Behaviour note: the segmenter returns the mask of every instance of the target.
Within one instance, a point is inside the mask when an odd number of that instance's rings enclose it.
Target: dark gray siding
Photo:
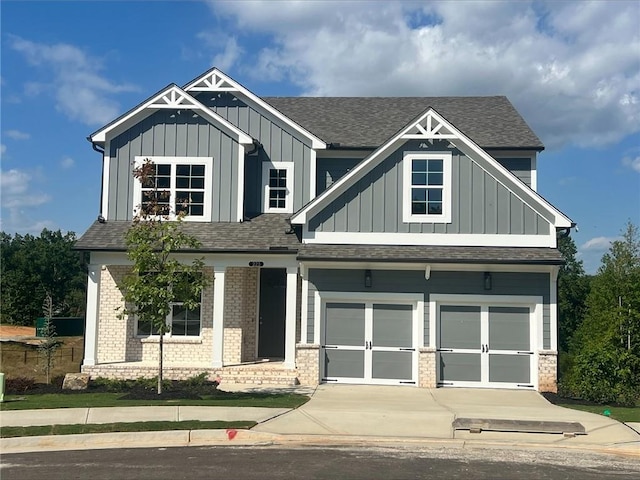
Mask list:
[[[237,127],[259,141],[262,146],[258,155],[258,162],[248,162],[247,167],[254,166],[260,170],[257,174],[261,181],[262,161],[276,161],[294,162],[294,197],[293,208],[295,212],[309,201],[310,195],[311,165],[311,150],[308,140],[300,138],[286,130],[287,126],[276,119],[262,114],[246,104],[232,94],[224,92],[203,92],[195,96],[198,100]],[[259,187],[259,192],[246,191],[245,195],[249,197],[251,203],[256,195],[262,202],[262,194]],[[254,176],[252,172],[246,170],[245,175]],[[252,184],[244,184],[248,187],[254,188]]]
[[[483,272],[432,272],[429,280],[425,280],[423,271],[372,270],[372,288],[364,288],[364,270],[351,270],[309,269],[308,319],[307,342],[313,344],[313,335],[316,318],[314,299],[315,291],[418,293],[424,294],[425,305],[424,318],[424,344],[429,345],[429,294],[507,295],[534,296],[543,296],[543,348],[550,349],[550,286],[548,273],[518,273],[492,272],[492,291],[484,290]]]
[[[457,150],[436,144],[428,150],[420,149],[417,142],[407,142],[309,221],[309,231],[341,232],[447,233],[462,234],[510,234],[549,235],[550,223],[528,206],[474,162]],[[437,151],[452,150],[452,220],[451,224],[437,223],[404,223],[402,216],[403,183],[402,160],[404,152],[427,151]]]
[[[531,158],[513,158],[496,158],[497,161],[511,172],[516,175],[519,179],[527,185],[531,187]]]
[[[356,158],[320,158],[317,160],[316,191],[316,195],[318,195],[328,188],[349,171],[363,159]]]
[[[213,173],[212,216],[213,221],[236,221],[237,215],[238,143],[204,119],[190,111],[160,110],[111,140],[109,153],[111,158],[109,177],[109,220],[131,220],[134,203],[132,167],[136,156],[176,156],[213,157]]]

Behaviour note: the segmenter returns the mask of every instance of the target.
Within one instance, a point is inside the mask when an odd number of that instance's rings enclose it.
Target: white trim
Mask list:
[[[297,267],[288,267],[286,270],[286,293],[285,316],[285,351],[284,368],[291,369],[295,368],[296,323],[297,303]]]
[[[310,181],[309,196],[307,200],[308,202],[314,199],[316,195],[317,170],[317,153],[315,149],[310,149]]]
[[[110,178],[110,162],[111,158],[108,152],[109,145],[108,143],[104,151],[103,160],[102,185],[101,212],[102,216],[106,219],[109,219],[109,198],[110,190],[109,192]]]
[[[293,200],[295,184],[294,179],[294,162],[272,161],[274,162],[262,162],[262,191],[263,213],[293,213]],[[269,207],[269,193],[270,189],[269,184],[269,173],[270,169],[275,169],[286,170],[286,186],[285,207],[283,208]]]
[[[151,97],[138,107],[131,110],[117,120],[97,131],[90,136],[91,141],[95,143],[101,143],[106,141],[108,132],[113,136],[140,121],[143,114],[145,118],[160,109],[164,108],[190,110],[196,111],[202,116],[212,121],[233,138],[242,144],[253,144],[253,138],[201,103],[184,90],[176,85],[172,84]]]
[[[98,327],[100,295],[100,278],[102,269],[102,265],[90,264],[88,268],[87,295],[86,312],[85,340],[83,366],[92,366],[97,364]]]
[[[212,345],[213,349],[212,362],[212,368],[223,368],[224,336],[224,304],[225,282],[225,277],[226,267],[214,267],[214,293],[213,316],[213,323],[212,327],[213,331]]]
[[[402,164],[403,183],[402,190],[402,214],[403,222],[408,223],[452,223],[452,170],[451,168],[452,156],[451,152],[412,152],[408,151],[403,154]],[[412,180],[412,175],[413,171],[412,166],[413,160],[443,160],[442,208],[442,213],[437,215],[431,214],[412,214],[412,190],[414,187]],[[425,185],[424,189],[433,188],[433,186]]]
[[[560,267],[555,266],[550,273],[550,300],[549,304],[550,326],[550,341],[549,350],[557,351],[558,347],[558,313],[557,294],[558,276]],[[540,349],[544,348],[544,343],[540,343]]]
[[[244,190],[245,168],[245,150],[243,145],[239,143],[238,148],[238,169],[237,192],[237,221],[241,223],[244,219]]]
[[[404,128],[321,194],[313,201],[300,210],[290,219],[293,224],[304,224],[327,203],[333,200],[354,184],[373,168],[387,157],[390,152],[396,149],[406,141],[407,136],[414,138],[409,132],[426,120],[428,126],[433,119],[441,126],[434,129],[434,138],[449,138],[449,135],[440,134],[439,130],[443,126],[452,133],[457,141],[454,145],[478,165],[478,161],[472,157],[480,157],[502,177],[501,179],[481,165],[483,169],[511,191],[515,196],[544,217],[539,210],[543,210],[554,219],[554,226],[561,228],[571,226],[571,220],[554,207],[532,189],[519,181],[515,181],[516,177],[465,135],[434,110],[430,108],[415,121]],[[425,132],[417,135],[422,138],[432,138],[426,128]],[[538,208],[533,207],[530,203],[536,204]],[[529,202],[523,199],[528,198]]]
[[[413,263],[401,262],[371,262],[366,260],[342,262],[343,261],[318,260],[304,259],[306,269],[353,269],[362,270],[366,269],[377,270],[411,270],[424,271],[429,265],[431,268],[431,276],[436,271],[451,271],[456,272],[479,271],[527,273],[548,273],[556,266],[550,265],[502,264],[497,264],[489,262],[485,264],[461,263],[450,264],[444,263],[421,263],[417,262]]]
[[[302,242],[310,244],[352,244],[375,245],[420,245],[443,246],[501,246],[524,247],[556,247],[556,239],[555,232],[551,235],[485,234],[415,233],[375,232],[310,232],[305,228],[303,228]]]
[[[290,127],[306,138],[311,141],[311,148],[318,149],[325,149],[327,145],[325,142],[302,127],[234,80],[216,68],[213,68],[189,83],[184,88],[185,91],[224,91],[233,92],[236,96],[257,106],[261,109]]]
[[[322,298],[319,291],[317,289],[314,293],[314,335],[313,344],[321,345],[321,334],[322,302]]]
[[[537,192],[537,156],[533,156],[531,159],[531,187],[533,190]]]
[[[184,217],[184,221],[197,222],[210,222],[212,218],[213,188],[213,157],[183,157],[161,156],[135,156],[134,161],[134,167],[136,168],[143,164],[148,159],[155,164],[162,165],[171,165],[171,187],[168,189],[171,193],[170,202],[171,214],[169,215],[170,219],[175,219],[175,202],[174,193],[177,188],[175,184],[176,176],[176,165],[193,164],[205,166],[204,187],[204,203],[202,216],[192,216],[188,215]],[[132,210],[134,216],[142,203],[142,183],[137,179],[133,179],[134,184],[133,195],[133,203]]]
[[[308,271],[307,266],[301,263],[299,269],[300,267],[300,274],[302,279],[301,286],[301,326],[300,343],[307,344],[308,328],[308,288],[309,290]]]

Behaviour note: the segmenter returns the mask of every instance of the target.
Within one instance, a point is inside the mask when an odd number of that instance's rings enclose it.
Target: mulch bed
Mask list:
[[[542,395],[551,403],[555,405],[559,404],[568,405],[576,405],[599,406],[603,406],[603,404],[599,403],[575,398],[563,397],[555,393],[547,392],[543,392]],[[608,403],[607,405],[614,407],[620,407],[624,405],[622,405],[615,403]]]

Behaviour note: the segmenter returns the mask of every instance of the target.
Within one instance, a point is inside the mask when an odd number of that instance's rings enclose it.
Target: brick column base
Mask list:
[[[434,348],[426,347],[419,348],[418,377],[418,386],[422,388],[436,388],[437,384],[436,359],[436,351]]]
[[[541,392],[550,392],[557,393],[557,363],[558,357],[557,351],[542,351],[538,353],[538,390]]]
[[[320,352],[320,346],[315,344],[296,344],[296,365],[299,383],[302,385],[314,386],[319,384],[319,364],[320,360],[319,356]]]

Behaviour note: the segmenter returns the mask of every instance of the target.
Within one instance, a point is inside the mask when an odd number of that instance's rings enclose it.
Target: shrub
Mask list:
[[[5,379],[5,390],[7,394],[23,394],[34,388],[36,382],[34,378],[28,377],[13,377]]]

